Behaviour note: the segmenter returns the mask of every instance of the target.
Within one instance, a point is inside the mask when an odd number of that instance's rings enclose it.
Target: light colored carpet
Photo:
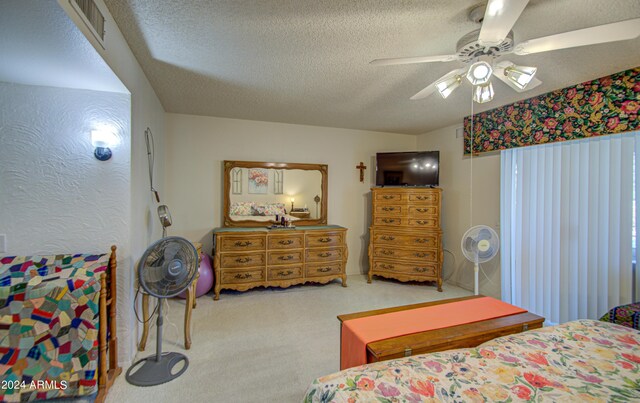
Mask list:
[[[224,290],[218,302],[207,296],[198,297],[192,320],[192,346],[190,350],[184,350],[182,331],[184,304],[183,300],[169,300],[169,315],[165,321],[163,351],[176,351],[186,354],[190,361],[187,371],[180,377],[168,383],[152,387],[136,387],[127,383],[123,373],[117,380],[107,396],[107,403],[124,402],[300,402],[313,379],[339,370],[339,322],[336,315],[375,309],[470,295],[469,291],[447,284],[443,286],[444,292],[439,293],[434,286],[421,284],[408,284],[376,278],[371,285],[366,283],[366,275],[353,275],[348,278],[349,287],[343,288],[338,281],[323,285],[296,286],[286,289],[260,288],[243,293]],[[155,326],[153,326],[146,351],[138,354],[136,359],[150,355],[155,351]]]

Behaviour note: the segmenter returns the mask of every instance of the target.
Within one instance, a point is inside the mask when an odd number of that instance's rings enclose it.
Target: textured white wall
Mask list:
[[[500,201],[500,155],[496,154],[478,156],[471,159],[463,155],[463,138],[456,138],[456,129],[462,125],[455,125],[417,136],[417,150],[440,150],[440,186],[443,190],[442,209],[442,225],[444,249],[450,252],[445,252],[444,275],[451,282],[472,291],[474,286],[473,265],[463,256],[460,245],[462,236],[470,226],[483,224],[492,227],[499,233]],[[486,275],[480,274],[480,293],[500,299],[500,255],[481,266]],[[470,187],[471,168],[473,171],[473,188]],[[473,211],[470,210],[471,196],[473,201]]]
[[[108,253],[112,244],[117,245],[119,274],[117,286],[118,292],[126,297],[118,300],[118,318],[121,325],[129,314],[127,296],[130,252],[129,220],[130,216],[130,100],[127,94],[0,83],[0,233],[7,234],[7,254],[18,255],[69,253]],[[89,131],[105,124],[116,129],[120,144],[112,148],[113,156],[109,161],[101,162],[94,158]],[[126,339],[131,329],[119,326],[119,337]]]
[[[346,271],[351,274],[358,273],[367,267],[368,228],[370,223],[370,188],[374,181],[375,152],[415,150],[416,136],[343,129],[174,114],[167,114],[166,129],[167,133],[166,154],[166,187],[169,191],[168,203],[173,219],[173,226],[168,229],[170,234],[184,236],[191,240],[203,242],[203,250],[210,253],[212,246],[212,229],[221,225],[222,211],[222,160],[239,160],[281,162],[319,163],[327,164],[329,175],[328,198],[328,223],[348,227],[349,264]],[[355,167],[361,160],[368,166],[364,183],[359,183],[359,172]]]
[[[136,280],[135,268],[139,259],[150,244],[161,237],[162,231],[156,211],[158,205],[150,191],[149,174],[144,134],[145,129],[149,127],[154,135],[156,150],[154,186],[160,193],[162,203],[166,203],[166,195],[163,190],[164,178],[164,109],[118,27],[102,0],[95,0],[105,16],[105,48],[98,44],[84,23],[72,8],[68,0],[57,0],[60,5],[126,87],[131,95],[131,156],[130,173],[131,177],[129,193],[131,206],[129,221],[130,245],[130,254],[122,273],[128,286],[118,297],[123,303],[123,308],[119,311],[123,318],[118,324],[119,329],[126,329],[127,333],[119,340],[120,364],[126,367],[132,362],[137,350],[136,346],[140,326],[136,321],[133,311],[133,302]]]
[[[129,96],[124,94],[0,83],[0,177],[0,232],[7,234],[7,253],[16,255],[71,252],[92,252],[107,251],[112,243],[126,250],[129,240],[128,228],[130,175],[129,118]],[[113,149],[113,156],[110,161],[100,162],[94,157],[90,139],[90,130],[106,124],[115,128],[121,143]]]

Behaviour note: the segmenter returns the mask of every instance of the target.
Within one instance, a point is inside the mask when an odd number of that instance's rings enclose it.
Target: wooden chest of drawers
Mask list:
[[[269,286],[286,287],[307,282],[326,283],[336,278],[342,279],[342,285],[346,287],[346,266],[348,255],[346,243],[346,229],[338,226],[312,226],[293,229],[284,229],[268,230],[264,228],[214,228],[214,265],[215,275],[214,300],[218,300],[221,289],[230,289],[242,291],[261,286]]]
[[[370,228],[369,259],[370,266],[367,280],[371,282],[373,274],[403,281],[436,281],[438,291],[442,291],[442,250],[440,220],[441,188],[372,188],[372,224]]]

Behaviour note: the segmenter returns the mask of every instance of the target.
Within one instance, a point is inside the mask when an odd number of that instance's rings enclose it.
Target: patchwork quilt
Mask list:
[[[309,387],[304,402],[417,402],[434,401],[457,402],[509,402],[524,401],[547,402],[588,402],[595,401],[640,402],[640,331],[610,323],[590,320],[580,320],[560,325],[498,338],[483,344],[476,348],[452,350],[375,363],[352,368],[316,379]]]
[[[100,273],[107,270],[109,254],[96,255],[78,254],[74,255],[33,256],[9,256],[0,258],[0,401],[14,402],[47,399],[58,397],[88,395],[97,391],[98,346]]]

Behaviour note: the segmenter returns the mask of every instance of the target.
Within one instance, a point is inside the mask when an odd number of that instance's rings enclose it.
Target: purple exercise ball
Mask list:
[[[199,277],[198,281],[196,285],[196,297],[199,297],[207,293],[212,288],[214,281],[214,276],[211,263],[211,258],[207,254],[203,253],[200,256],[200,260],[201,262],[198,270],[199,272]],[[186,298],[186,291],[179,295],[180,298]]]

